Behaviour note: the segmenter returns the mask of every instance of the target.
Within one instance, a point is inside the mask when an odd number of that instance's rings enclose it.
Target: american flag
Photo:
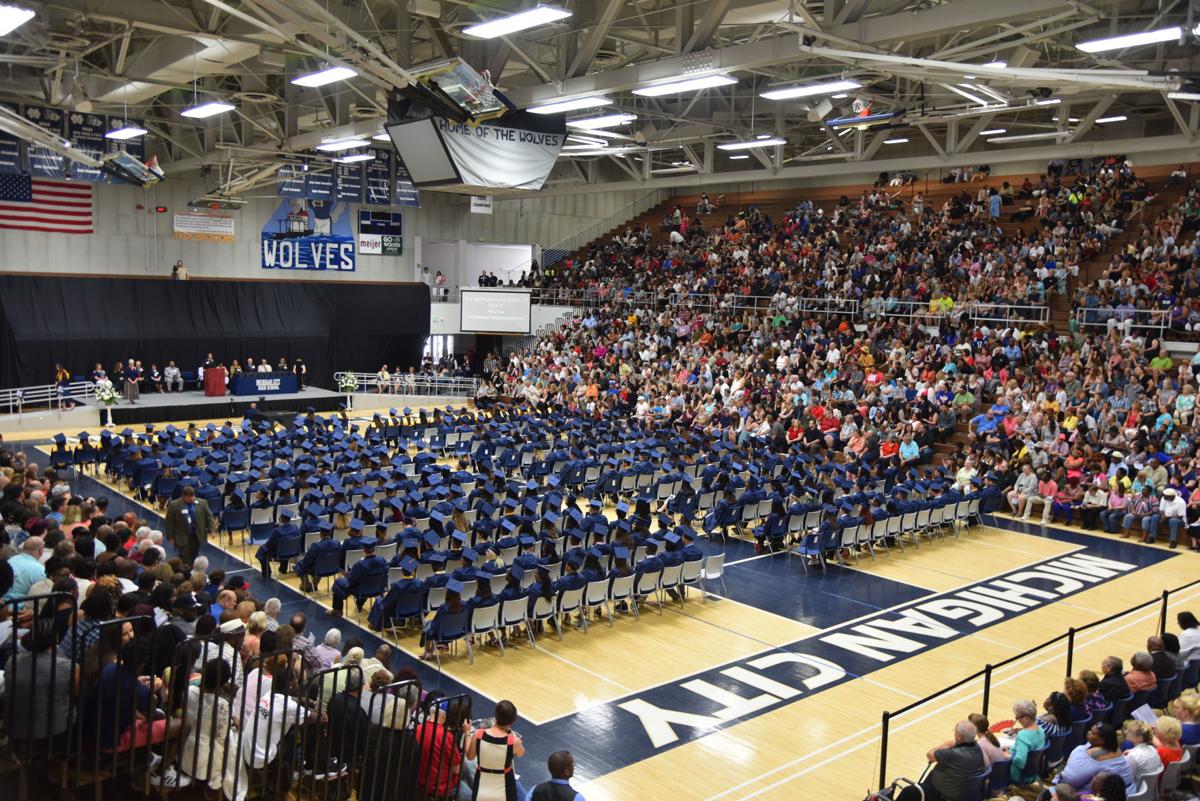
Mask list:
[[[77,234],[93,234],[93,193],[91,184],[49,180],[21,175],[0,175],[0,229],[15,229],[31,231]]]

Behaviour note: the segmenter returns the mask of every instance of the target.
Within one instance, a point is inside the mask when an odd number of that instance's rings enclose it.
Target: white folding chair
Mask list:
[[[664,566],[658,585],[659,601],[660,608],[663,603],[665,594],[669,590],[674,590],[679,597],[682,610],[683,604],[682,593],[680,592],[683,563],[676,565],[670,565]]]
[[[527,615],[526,628],[532,644],[536,645],[536,640],[532,631],[531,623],[541,621],[551,621],[561,642],[562,635],[558,620],[556,599],[548,599],[543,596],[538,596],[531,614]]]
[[[344,569],[348,572],[353,566],[365,556],[365,550],[361,549],[351,549],[345,552],[345,565]]]
[[[614,577],[611,582],[608,597],[610,604],[625,601],[632,601],[634,594],[634,574],[621,577]],[[640,612],[638,611],[637,604],[632,602],[628,604],[631,607],[635,617],[640,619]]]
[[[433,613],[445,603],[446,595],[446,587],[430,587],[426,595],[425,604],[425,613]]]
[[[706,556],[703,562],[703,566],[700,577],[702,582],[706,582],[712,580],[719,580],[722,587],[723,594],[727,595],[727,589],[724,581],[723,574],[725,557],[725,553],[717,553]],[[708,592],[706,584],[702,584],[705,603],[707,599]]]
[[[500,604],[493,604],[489,606],[476,607],[472,610],[469,623],[469,635],[467,639],[467,646],[470,665],[474,663],[474,649],[472,640],[476,637],[495,632],[498,627]],[[504,653],[504,648],[502,638],[496,637],[502,657]]]
[[[588,582],[584,589],[583,604],[586,610],[599,608],[606,614],[610,628],[614,625],[612,613],[608,605],[608,596],[609,582],[606,578]],[[586,626],[584,630],[587,633]]]
[[[391,543],[377,546],[375,554],[389,562],[395,557],[398,549],[399,543],[393,542]]]
[[[687,587],[700,585],[704,564],[704,559],[686,561],[682,564],[679,582],[680,586],[679,590],[681,606],[682,609]],[[702,589],[702,599],[703,597],[703,587]]]
[[[567,616],[573,612],[580,612],[581,625],[585,633],[587,629],[586,615],[582,614],[584,587],[575,589],[565,590],[561,592],[557,600],[557,612],[562,624],[556,625],[560,642],[562,638],[562,631],[567,622]]]
[[[533,645],[534,640],[527,621],[527,598],[522,598],[504,600],[500,606],[499,619],[499,625],[505,629],[517,626],[524,626],[527,636]]]

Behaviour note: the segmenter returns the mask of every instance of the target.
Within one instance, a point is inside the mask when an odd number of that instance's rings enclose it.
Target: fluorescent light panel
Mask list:
[[[782,145],[786,144],[786,140],[778,137],[765,139],[727,143],[716,145],[719,150],[731,151],[749,149]]]
[[[731,160],[742,160],[749,159],[751,156],[744,154],[738,155],[732,155],[728,157]]]
[[[1069,135],[1072,131],[1054,131],[1047,132],[995,137],[985,140],[989,143],[1015,142],[1057,138]]]
[[[668,83],[652,85],[632,90],[634,94],[641,96],[654,97],[697,91],[737,83],[737,79],[728,75],[718,74],[685,79]]]
[[[979,135],[983,136],[1004,134],[1008,131],[1002,127],[997,129],[992,129],[981,131]]]
[[[107,132],[104,137],[115,140],[127,140],[137,138],[143,136],[147,133],[146,129],[133,125],[126,125],[124,127]]]
[[[390,142],[391,138],[389,134],[385,131],[374,134],[371,138],[375,141],[379,141]]]
[[[607,97],[595,96],[562,101],[527,109],[530,113],[541,114],[552,114],[610,105],[613,101]]]
[[[1117,116],[1103,117],[1095,120],[1095,124],[1103,124],[1120,122],[1125,121],[1129,118],[1125,115],[1115,115]]]
[[[759,97],[772,100],[781,100],[840,92],[860,88],[861,83],[851,80],[842,80],[823,83],[781,88],[761,93]]]
[[[538,6],[531,9],[464,28],[463,33],[477,38],[492,39],[547,24],[571,16],[572,11],[552,6]]]
[[[574,134],[569,134],[566,138],[566,142],[571,142],[585,144],[592,146],[597,146],[602,147],[607,145],[606,141],[604,139]]]
[[[35,16],[35,12],[29,9],[12,5],[4,4],[0,6],[0,36],[6,36],[19,27],[30,20]]]
[[[1061,99],[1057,98],[1052,98],[1048,99],[1041,99],[1035,101],[1035,105],[1040,106],[1045,106],[1056,105],[1061,103]]]
[[[1178,91],[1174,92],[1169,92],[1166,96],[1170,99],[1188,101],[1200,101],[1200,92],[1185,92]]]
[[[908,143],[910,139],[902,137],[897,138],[889,139],[884,140],[884,144],[889,145]]]
[[[656,169],[651,171],[652,174],[668,174],[690,172],[695,172],[697,168],[693,165],[687,165],[689,166],[684,166]]]
[[[234,105],[223,101],[211,101],[206,103],[200,104],[187,108],[180,112],[181,116],[202,119],[218,115],[232,110],[236,107]]]
[[[366,146],[370,143],[365,139],[354,138],[337,141],[319,143],[316,147],[317,150],[329,152],[336,152]]]
[[[1178,26],[1174,26],[1155,31],[1147,31],[1119,36],[1087,41],[1077,44],[1075,48],[1088,53],[1095,53],[1141,46],[1181,39],[1184,31]]]
[[[1001,70],[1007,67],[1007,61],[997,59],[997,60],[980,65],[980,68]]]
[[[312,88],[321,86],[355,77],[358,73],[351,68],[340,66],[331,66],[321,70],[296,77],[291,82],[296,85]]]
[[[356,153],[336,158],[335,161],[342,163],[353,163],[371,161],[375,159],[375,155],[373,153],[366,152],[362,153]]]
[[[949,84],[942,84],[946,89],[982,106],[987,106],[991,104],[988,101],[978,96],[959,87]]]
[[[637,116],[633,114],[618,113],[596,117],[573,120],[566,123],[567,126],[586,130],[600,129],[625,124],[636,120]]]

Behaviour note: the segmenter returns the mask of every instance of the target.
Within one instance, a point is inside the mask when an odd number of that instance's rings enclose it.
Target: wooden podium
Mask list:
[[[204,388],[205,396],[214,397],[224,396],[226,393],[226,369],[222,367],[207,368],[204,372]]]

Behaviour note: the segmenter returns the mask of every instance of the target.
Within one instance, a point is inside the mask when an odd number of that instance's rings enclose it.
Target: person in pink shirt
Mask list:
[[[1042,523],[1045,524],[1049,522],[1053,502],[1058,492],[1058,486],[1048,473],[1043,471],[1039,478],[1037,494],[1030,497],[1026,500],[1022,520],[1029,522],[1032,508],[1035,503],[1040,503],[1042,507]]]

